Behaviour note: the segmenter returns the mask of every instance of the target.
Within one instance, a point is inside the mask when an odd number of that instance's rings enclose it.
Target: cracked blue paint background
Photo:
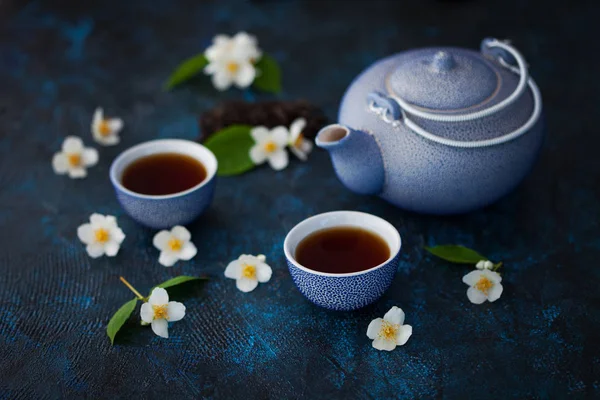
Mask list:
[[[598,129],[595,119],[599,105],[598,54],[585,41],[599,34],[592,17],[600,11],[598,2],[530,2],[254,1],[98,1],[0,1],[0,399],[111,398],[168,396],[172,398],[588,398],[600,397],[600,301],[598,260],[600,255]],[[489,208],[462,216],[434,217],[404,212],[376,198],[353,195],[338,182],[325,152],[316,149],[307,164],[295,160],[280,174],[264,167],[238,177],[220,179],[211,210],[189,227],[199,251],[198,257],[169,269],[160,266],[150,240],[155,232],[138,226],[121,211],[108,179],[109,164],[119,152],[141,141],[167,137],[195,139],[198,135],[197,115],[225,99],[266,100],[269,96],[232,90],[223,94],[212,90],[207,79],[168,94],[160,90],[162,83],[179,61],[204,49],[216,33],[234,33],[243,29],[258,36],[262,48],[276,57],[284,70],[284,99],[305,98],[322,107],[333,121],[344,89],[359,72],[382,56],[414,47],[449,45],[477,48],[483,36],[509,37],[525,56],[543,95],[549,135],[534,171],[516,191]],[[398,276],[382,300],[357,312],[333,313],[311,305],[296,291],[283,258],[282,243],[287,231],[307,216],[338,209],[355,209],[380,215],[398,227],[404,240]],[[172,289],[171,297],[187,305],[187,317],[170,327],[170,340],[162,340],[131,318],[112,347],[104,331],[111,314],[133,296],[117,279],[122,274],[144,294],[156,283],[181,274],[211,276],[210,282]],[[54,175],[49,161],[66,135],[79,135],[92,146],[89,126],[95,106],[126,120],[121,145],[100,149],[100,162],[82,182]],[[426,256],[421,246],[459,242],[504,263],[504,296],[493,304],[471,305],[461,278],[469,269]],[[127,236],[117,258],[90,260],[76,236],[76,228],[94,212],[116,215]],[[375,351],[365,334],[368,323],[395,305],[404,309],[415,333],[406,345],[391,353]],[[274,270],[272,281],[245,295],[221,275],[227,263],[242,253],[264,253]]]

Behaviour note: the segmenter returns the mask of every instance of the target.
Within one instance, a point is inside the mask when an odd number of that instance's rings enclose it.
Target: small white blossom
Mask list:
[[[126,236],[118,226],[115,216],[106,215],[106,216],[95,213],[90,216],[90,223],[86,223],[78,227],[77,233],[78,237],[83,243],[87,245],[86,249],[89,256],[93,258],[97,258],[103,255],[113,257],[118,253],[120,246]]]
[[[98,161],[98,152],[92,148],[85,148],[81,139],[75,136],[70,136],[65,138],[62,147],[62,151],[54,154],[52,161],[52,165],[55,173],[60,175],[67,174],[72,178],[83,178],[87,176],[86,168],[95,165]]]
[[[480,304],[486,301],[493,302],[500,298],[503,291],[503,287],[500,283],[502,279],[499,273],[486,269],[472,271],[463,277],[463,282],[471,287],[467,291],[468,299],[475,304]]]
[[[394,306],[385,314],[383,318],[378,318],[372,321],[368,326],[367,335],[370,339],[373,339],[372,346],[379,350],[393,351],[398,346],[404,345],[408,340],[412,334],[412,326],[408,325],[404,325],[405,313],[399,308]]]
[[[236,285],[239,290],[243,292],[249,292],[255,289],[258,285],[258,283],[265,283],[269,281],[272,275],[272,270],[270,266],[265,263],[266,259],[264,255],[252,256],[254,255],[241,255],[238,259],[229,263],[224,273],[225,277],[236,280]]]
[[[161,251],[159,258],[159,263],[166,267],[172,266],[179,260],[189,260],[197,254],[197,250],[195,246],[191,241],[191,234],[184,226],[174,226],[171,231],[165,230],[161,231],[156,234],[153,239],[153,244],[157,249]]]
[[[480,270],[487,269],[491,270],[494,266],[494,265],[491,261],[487,260],[481,260],[476,264],[476,268]]]
[[[313,150],[313,144],[311,141],[304,138],[303,131],[306,126],[306,120],[303,118],[297,118],[291,125],[289,131],[289,141],[288,145],[293,154],[297,156],[300,160],[306,161],[309,153]]]
[[[120,140],[119,133],[123,127],[123,120],[119,118],[104,118],[103,112],[102,108],[97,108],[94,113],[91,128],[94,140],[103,145],[109,146],[118,144]]]
[[[257,74],[254,64],[262,55],[260,49],[258,48],[256,38],[244,32],[241,32],[232,37],[225,35],[217,35],[213,40],[213,44],[205,50],[205,55],[209,62],[203,72],[208,75],[212,75],[212,81],[215,88],[222,91],[227,89],[233,84],[240,88],[245,88],[251,85]]]
[[[142,325],[151,324],[152,329],[155,334],[164,338],[168,338],[168,322],[180,321],[185,315],[186,308],[181,302],[169,301],[169,297],[167,291],[162,288],[155,288],[149,297],[148,301],[141,306],[140,314],[142,321]]]
[[[281,170],[287,167],[289,161],[288,154],[285,149],[289,139],[289,135],[288,131],[285,127],[281,126],[276,127],[270,130],[263,126],[259,126],[251,129],[251,135],[256,144],[250,150],[250,159],[257,165],[263,164],[267,160],[272,168],[276,170]]]

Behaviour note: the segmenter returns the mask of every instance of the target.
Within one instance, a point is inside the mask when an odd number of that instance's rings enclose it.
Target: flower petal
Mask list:
[[[86,246],[86,250],[88,254],[91,258],[97,258],[103,255],[104,255],[105,250],[103,245],[98,243],[91,243],[93,244],[89,244]]]
[[[393,324],[403,325],[405,317],[405,313],[398,307],[394,306],[384,315],[383,319]]]
[[[107,242],[104,247],[105,251],[105,254],[110,257],[114,257],[118,253],[120,246],[116,241],[112,240],[108,242]]]
[[[111,239],[115,241],[116,243],[121,244],[125,238],[126,236],[122,230],[120,228],[116,227],[117,228],[112,228],[110,232]]]
[[[288,144],[289,140],[289,132],[286,127],[281,126],[277,126],[271,130],[271,140],[275,142],[279,147],[284,147]]]
[[[179,302],[172,301],[168,303],[167,310],[168,319],[166,319],[170,322],[178,321],[182,319],[185,315],[186,308],[183,304]]]
[[[87,176],[87,172],[85,168],[81,167],[75,167],[77,168],[72,168],[68,170],[68,174],[70,178],[84,178]]]
[[[93,148],[85,148],[82,153],[82,161],[84,165],[88,167],[91,166],[95,165],[98,161],[99,158],[97,150]]]
[[[80,226],[79,226],[77,230],[77,235],[81,242],[88,244],[93,243],[95,240],[94,231],[91,225],[92,224],[84,224]]]
[[[477,262],[476,267],[478,270],[482,270],[485,269],[485,260],[481,260]]]
[[[261,144],[257,144],[251,148],[249,155],[252,161],[255,165],[259,165],[264,163],[267,159],[267,154],[264,150],[263,146]]]
[[[498,283],[502,281],[501,275],[498,273],[497,272],[487,269],[483,271],[482,272],[483,277],[484,276],[494,283]]]
[[[68,136],[64,141],[62,147],[63,152],[68,153],[75,153],[80,154],[83,150],[83,144],[82,139],[76,136]]]
[[[307,156],[304,152],[294,146],[290,146],[289,148],[292,153],[299,159],[303,161],[306,161],[308,157]]]
[[[154,312],[151,305],[147,302],[142,304],[140,311],[140,316],[142,320],[143,321],[147,323],[151,323],[154,318]]]
[[[68,160],[66,154],[62,153],[55,153],[52,160],[52,165],[53,169],[56,174],[64,174],[68,171],[69,165]]]
[[[252,137],[256,143],[262,143],[268,140],[269,138],[269,131],[266,127],[262,126],[258,126],[253,128],[252,128],[250,133]]]
[[[379,337],[373,341],[372,346],[377,349],[380,350],[391,351],[395,349],[396,347],[396,342],[394,341],[389,341]]]
[[[174,226],[171,230],[171,234],[176,238],[184,242],[188,242],[191,238],[191,234],[190,233],[185,227],[177,225],[178,226]]]
[[[120,118],[113,118],[108,121],[109,127],[111,131],[111,133],[116,134],[122,129],[124,124],[122,119]]]
[[[225,277],[232,279],[239,279],[241,276],[242,266],[242,262],[239,260],[234,260],[229,263],[224,272]]]
[[[382,318],[377,318],[373,320],[372,320],[368,327],[367,332],[367,336],[371,339],[376,339],[378,336],[382,326],[383,320]]]
[[[159,232],[154,236],[153,240],[153,244],[158,250],[162,250],[166,248],[167,248],[168,242],[171,238],[171,234],[168,230],[164,230]]]
[[[405,344],[408,340],[412,334],[412,326],[410,325],[402,325],[399,329],[397,334],[396,337],[396,344],[400,346]]]
[[[255,279],[242,278],[244,277],[237,279],[236,284],[237,287],[240,291],[245,292],[250,292],[255,289],[258,285],[258,281]]]
[[[232,83],[232,79],[230,75],[226,73],[221,70],[217,70],[212,76],[212,81],[215,88],[220,91],[224,91],[230,87]]]
[[[154,288],[150,296],[149,297],[148,302],[149,304],[154,306],[155,305],[161,306],[169,303],[169,297],[167,291],[163,288],[156,287],[158,288]]]
[[[178,258],[182,260],[189,260],[193,258],[197,253],[197,249],[195,245],[191,242],[186,242],[183,246],[178,255]]]
[[[268,282],[271,278],[272,274],[272,270],[270,266],[263,262],[260,262],[256,264],[256,274],[258,282],[264,283]]]
[[[488,301],[493,302],[500,298],[501,295],[503,291],[503,287],[501,283],[497,283],[493,285],[493,286],[489,291],[487,297]]]
[[[467,296],[470,301],[474,304],[481,304],[487,300],[487,299],[486,295],[482,292],[472,287],[470,287],[467,291]]]
[[[306,119],[302,118],[297,118],[297,119],[293,121],[289,128],[290,136],[294,138],[294,139],[298,137],[299,134],[303,131],[306,126]]]
[[[92,121],[92,125],[93,127],[97,126],[102,122],[103,118],[103,110],[101,107],[97,107],[94,112]]]
[[[119,136],[115,133],[107,136],[97,135],[99,136],[94,136],[95,141],[101,144],[106,146],[110,146],[118,144],[120,140]]]
[[[287,167],[288,163],[289,163],[288,154],[284,149],[279,149],[281,150],[277,150],[270,155],[268,159],[269,164],[273,169],[278,171],[283,169]]]
[[[235,83],[237,87],[241,88],[245,88],[251,85],[254,80],[256,76],[256,71],[253,65],[248,62],[244,62],[246,63],[241,63],[238,71],[234,78]]]
[[[151,322],[151,326],[154,333],[159,336],[164,338],[168,338],[168,324],[167,320],[163,319],[155,319]]]
[[[160,264],[166,267],[170,267],[174,265],[179,259],[178,255],[172,252],[166,250],[162,250],[159,256],[159,260],[158,260]]]
[[[106,217],[103,215],[98,213],[94,213],[90,215],[90,222],[93,228],[104,227],[106,223]]]
[[[462,279],[463,283],[468,284],[466,285],[472,286],[476,284],[482,276],[483,272],[479,270],[474,270],[465,275]]]
[[[313,143],[309,140],[303,139],[300,146],[302,151],[306,154],[309,154],[313,149]]]

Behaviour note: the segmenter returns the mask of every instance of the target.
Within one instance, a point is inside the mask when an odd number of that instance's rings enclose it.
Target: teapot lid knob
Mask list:
[[[445,51],[439,51],[434,54],[433,60],[431,64],[431,68],[436,72],[441,72],[448,71],[455,67],[456,63],[455,59],[449,52]]]

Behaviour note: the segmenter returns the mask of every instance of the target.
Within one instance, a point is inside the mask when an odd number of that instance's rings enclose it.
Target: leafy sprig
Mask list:
[[[461,245],[438,245],[440,246],[428,247],[424,247],[426,251],[440,258],[455,264],[476,264],[480,261],[490,261],[489,259],[476,251]],[[502,262],[495,263],[491,271],[497,271],[503,264]]]
[[[127,320],[128,320],[135,309],[138,301],[147,302],[149,295],[145,297],[139,292],[126,280],[122,277],[120,277],[121,282],[127,286],[136,296],[136,297],[122,305],[111,318],[107,326],[107,334],[112,344],[114,344],[115,337]],[[209,279],[206,277],[179,276],[170,279],[155,286],[153,289],[157,287],[164,288],[171,287],[192,281]]]

